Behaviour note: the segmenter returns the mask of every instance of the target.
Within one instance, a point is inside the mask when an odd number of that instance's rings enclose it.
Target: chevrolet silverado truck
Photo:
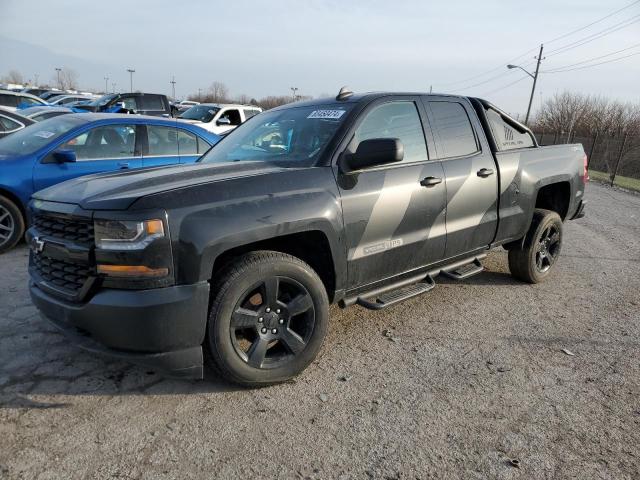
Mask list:
[[[564,221],[585,215],[586,156],[581,145],[539,146],[531,131],[491,104],[478,98],[414,93],[355,94],[343,89],[337,97],[282,106],[255,116],[229,134],[195,164],[86,176],[35,193],[30,206],[30,294],[39,311],[82,347],[181,377],[202,378],[205,359],[226,379],[250,387],[286,381],[306,368],[317,356],[328,328],[329,304],[382,309],[432,290],[439,274],[459,281],[482,271],[482,260],[490,249],[500,246],[508,250],[509,268],[515,278],[535,284],[549,276],[560,254]]]

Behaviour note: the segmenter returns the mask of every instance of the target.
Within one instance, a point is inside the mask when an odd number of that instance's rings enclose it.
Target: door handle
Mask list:
[[[477,172],[477,176],[484,178],[488,177],[494,174],[494,170],[492,169],[486,168],[482,168]]]
[[[118,165],[120,168],[121,169],[128,169],[130,166],[129,162],[119,162]]]
[[[428,187],[436,185],[441,183],[443,179],[439,177],[429,176],[427,177],[426,177],[420,181],[420,185],[424,187]]]

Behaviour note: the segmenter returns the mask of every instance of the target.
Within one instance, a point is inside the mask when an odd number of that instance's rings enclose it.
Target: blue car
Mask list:
[[[0,253],[11,248],[22,238],[26,223],[26,205],[34,192],[75,177],[102,172],[194,162],[221,138],[197,126],[162,118],[119,114],[80,113],[64,115],[39,122],[0,140]]]

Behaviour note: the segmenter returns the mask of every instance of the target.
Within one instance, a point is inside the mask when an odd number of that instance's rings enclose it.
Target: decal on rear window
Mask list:
[[[328,119],[339,119],[345,112],[345,110],[315,110],[309,114],[307,118]]]

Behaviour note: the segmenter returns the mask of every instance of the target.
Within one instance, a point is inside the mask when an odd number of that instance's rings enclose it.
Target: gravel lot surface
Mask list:
[[[382,312],[332,308],[332,325],[320,358],[292,383],[258,390],[244,390],[225,384],[210,374],[204,383],[170,380],[129,364],[108,361],[79,351],[39,318],[27,295],[26,246],[0,257],[0,478],[50,479],[101,478],[351,478],[640,479],[640,197],[593,184],[589,185],[587,218],[566,224],[563,253],[552,278],[537,287],[516,282],[508,274],[506,253],[499,249],[486,259],[486,272],[460,283],[440,278],[434,291]]]

